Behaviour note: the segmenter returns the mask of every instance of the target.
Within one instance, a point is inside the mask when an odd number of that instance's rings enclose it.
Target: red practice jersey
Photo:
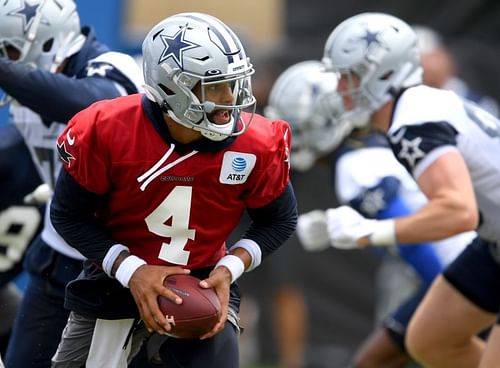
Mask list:
[[[246,132],[236,138],[233,143],[216,152],[189,151],[180,153],[160,136],[143,108],[141,101],[142,95],[132,95],[98,102],[77,114],[70,122],[57,141],[61,152],[66,152],[63,159],[65,169],[84,189],[97,194],[106,194],[107,201],[96,215],[115,241],[129,247],[132,253],[144,259],[148,264],[167,265],[180,265],[190,269],[213,266],[225,253],[225,241],[239,222],[244,209],[262,207],[278,197],[284,191],[289,179],[289,150],[291,137],[289,125],[283,121],[270,121],[259,115],[254,115],[252,122]],[[251,116],[243,112],[242,119],[248,120]]]

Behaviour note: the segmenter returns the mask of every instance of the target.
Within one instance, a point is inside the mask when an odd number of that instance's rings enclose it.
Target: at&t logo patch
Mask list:
[[[226,184],[240,184],[245,183],[248,177],[253,169],[255,165],[256,160],[256,156],[252,154],[230,151],[229,151],[224,154],[219,181]]]

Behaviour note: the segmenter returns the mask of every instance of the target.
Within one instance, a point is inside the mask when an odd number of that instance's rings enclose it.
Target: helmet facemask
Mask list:
[[[363,79],[359,77],[359,75],[351,70],[339,68],[335,72],[339,77],[339,85],[337,88],[338,96],[343,99],[344,103],[343,102],[344,111],[342,115],[342,118],[350,121],[354,127],[362,127],[368,124],[370,119],[371,113],[375,110],[367,96],[367,92],[363,87]],[[348,105],[345,101],[349,101]]]

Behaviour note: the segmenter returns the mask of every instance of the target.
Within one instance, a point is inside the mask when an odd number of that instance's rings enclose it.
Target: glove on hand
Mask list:
[[[330,242],[328,234],[326,219],[326,213],[322,210],[316,210],[299,215],[296,233],[305,250],[310,251],[318,251],[330,248]]]
[[[334,209],[328,209],[326,212],[326,219],[330,242],[333,247],[341,249],[355,249],[359,247],[358,240],[363,237],[371,235],[375,230],[377,221],[365,218],[355,210],[348,206],[342,206]]]

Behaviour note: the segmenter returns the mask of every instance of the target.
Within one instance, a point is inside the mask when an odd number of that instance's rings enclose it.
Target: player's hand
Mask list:
[[[313,211],[299,215],[296,233],[298,238],[305,250],[310,251],[318,251],[326,249],[330,247],[330,241],[327,226],[325,210],[313,210]]]
[[[376,220],[367,219],[355,210],[348,206],[342,206],[334,209],[330,209],[326,210],[327,226],[331,245],[340,249],[354,249],[363,246],[363,240],[374,232],[376,224]]]
[[[146,327],[150,332],[154,331],[160,334],[165,334],[172,329],[170,325],[161,311],[160,311],[157,298],[162,295],[177,304],[181,304],[182,300],[179,296],[167,288],[162,285],[166,277],[173,274],[189,274],[190,271],[179,267],[172,267],[149,265],[142,265],[134,272],[129,282],[129,288],[139,310],[141,318],[144,322]]]
[[[23,201],[25,204],[34,205],[39,205],[46,204],[49,200],[53,193],[48,184],[44,183],[45,184],[40,184],[34,191],[28,194],[24,197]]]
[[[231,280],[231,275],[226,267],[218,267],[210,272],[209,277],[200,282],[200,286],[203,288],[208,288],[213,287],[215,290],[219,298],[221,306],[221,315],[218,321],[212,330],[200,337],[200,339],[204,339],[212,337],[223,329],[228,315],[229,296]]]

